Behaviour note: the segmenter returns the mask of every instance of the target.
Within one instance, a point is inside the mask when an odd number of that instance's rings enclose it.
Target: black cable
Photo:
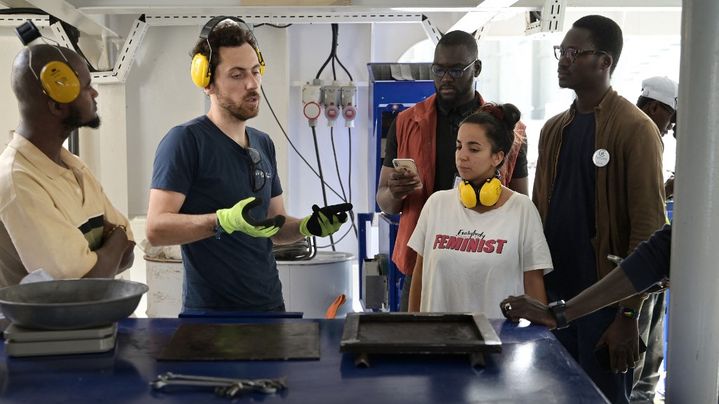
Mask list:
[[[341,198],[345,201],[347,201],[347,197],[345,191],[341,177],[336,151],[333,127],[330,127],[330,137],[333,156],[338,180],[343,197]]]
[[[348,127],[348,187],[349,201],[351,204],[352,198],[351,174],[352,170],[352,143],[351,128]],[[353,228],[355,233],[355,237],[358,238],[358,233],[354,219],[354,215],[353,211],[350,211],[350,216]]]
[[[312,172],[319,178],[321,182],[324,203],[327,207],[327,201],[325,187],[331,190],[337,197],[342,199],[343,202],[347,202],[346,198],[341,195],[333,188],[325,182],[321,170],[319,155],[319,150],[317,144],[316,131],[314,127],[312,129],[315,146],[315,150],[317,154],[319,174],[300,152],[291,140],[278,118],[265,92],[263,87],[261,87],[261,91],[270,111],[284,136],[292,148]],[[355,235],[357,235],[354,219],[353,211],[349,211],[352,224],[352,228],[355,229]],[[314,252],[309,259],[313,258],[316,254],[317,249],[316,242],[313,236]],[[330,236],[330,241],[335,252],[333,236]]]
[[[336,54],[337,40],[337,31],[335,27],[338,24],[331,24],[332,32],[332,39],[331,50],[329,55],[323,64],[320,68],[315,78],[319,79],[322,72],[329,62],[334,58]]]
[[[341,176],[337,155],[335,143],[333,127],[330,127],[330,137],[335,166],[338,180],[343,197],[344,202],[351,202],[351,196],[349,201],[346,196],[345,190]],[[356,236],[357,236],[357,232],[356,225],[354,219],[354,214],[352,210],[349,213],[351,224]],[[350,156],[350,163],[351,161],[351,154]],[[350,150],[351,153],[351,147]]]
[[[337,191],[324,181],[320,175],[314,168],[299,151],[289,137],[281,123],[278,118],[267,97],[263,87],[261,87],[261,91],[264,98],[276,122],[280,128],[284,136],[292,148],[307,166],[323,183],[326,187],[332,191],[337,197],[342,198],[342,196]]]
[[[336,57],[334,58],[336,59],[338,64],[340,65],[347,75],[349,79],[349,81],[353,81],[353,77],[352,76],[339,59],[340,58]]]
[[[323,64],[319,70],[315,78],[318,79],[319,79],[322,72],[326,66],[330,61],[332,57],[331,54]]]
[[[334,60],[338,61],[337,62],[341,67],[347,75],[349,79],[349,81],[353,81],[353,78],[346,67],[342,63],[337,55],[336,48],[338,45],[338,32],[339,30],[338,25],[334,31],[335,41],[334,46],[335,44],[335,47],[333,65],[334,67]],[[332,24],[335,25],[337,24]]]
[[[333,80],[337,80],[335,64],[336,58],[337,57],[333,56],[331,65],[332,69]]]
[[[260,23],[252,26],[255,27],[268,26],[273,28],[284,29],[289,27],[293,25],[291,24],[280,25],[269,23]]]
[[[322,172],[321,161],[318,143],[317,139],[316,128],[311,126],[312,131],[315,150],[316,157],[318,166],[318,170],[321,182],[321,187],[323,199],[324,206],[328,206],[328,201],[324,184],[324,177]],[[332,246],[332,250],[335,251],[333,236],[329,235]]]
[[[331,53],[332,57],[332,62],[331,64],[332,68],[333,80],[337,81],[335,62],[337,58],[336,54],[338,41],[337,43],[338,35],[338,24],[332,24],[331,26],[332,30],[332,34],[333,36]]]
[[[334,57],[333,50],[334,49],[333,47],[330,53],[325,61],[318,71],[316,76],[315,79],[319,79],[322,72],[327,65],[332,59]],[[334,36],[333,34],[332,44],[334,45]]]

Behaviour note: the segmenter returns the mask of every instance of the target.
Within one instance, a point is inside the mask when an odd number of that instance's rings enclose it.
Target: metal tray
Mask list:
[[[347,315],[339,351],[365,355],[374,354],[478,354],[493,352],[501,352],[501,342],[488,320],[483,314],[432,313],[355,313]],[[479,358],[472,363],[483,361]]]
[[[318,360],[320,356],[319,324],[315,322],[283,322],[270,324],[183,324],[177,329],[170,342],[156,359],[161,360],[178,360],[201,361],[230,360]]]

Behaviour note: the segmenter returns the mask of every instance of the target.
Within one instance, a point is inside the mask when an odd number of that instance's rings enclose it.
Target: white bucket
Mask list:
[[[183,265],[181,261],[171,260],[169,261],[157,260],[145,257],[146,265],[146,282],[149,288],[147,295],[147,317],[154,318],[161,317],[159,318],[177,317],[181,310],[182,304]]]
[[[277,261],[278,269],[282,285],[286,311],[296,311],[304,313],[304,318],[324,318],[326,310],[339,294],[345,294],[346,301],[337,312],[337,317],[344,317],[348,312],[352,312],[352,307],[354,300],[352,289],[352,265],[354,258],[353,254],[342,252],[331,252],[319,251],[313,260],[299,261]]]
[[[326,310],[339,294],[345,294],[346,301],[337,312],[337,317],[344,317],[348,312],[352,312],[352,306],[354,302],[352,272],[353,255],[345,252],[329,252],[319,251],[313,260],[299,261],[276,261],[282,286],[283,296],[287,311],[304,312],[304,318],[324,318]],[[182,302],[183,264],[179,262],[158,261],[146,258],[146,278],[149,289],[147,296],[147,317],[177,317],[181,310]]]

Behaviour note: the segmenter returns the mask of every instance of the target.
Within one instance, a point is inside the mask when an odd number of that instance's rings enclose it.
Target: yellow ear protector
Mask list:
[[[235,17],[221,16],[213,18],[205,24],[200,33],[199,37],[207,42],[209,50],[209,57],[197,52],[193,57],[191,65],[191,77],[193,82],[197,87],[206,88],[210,83],[211,76],[210,63],[213,51],[208,39],[209,35],[220,22],[228,19],[236,22],[246,27],[247,32],[249,32],[255,44],[258,43],[252,31],[246,23],[241,19]],[[266,65],[259,48],[255,45],[254,49],[260,65],[260,75],[264,75]]]
[[[39,76],[32,67],[32,51],[29,52],[29,57],[28,66],[31,72],[40,83],[44,93],[50,98],[56,102],[65,104],[73,102],[79,95],[81,90],[80,81],[77,73],[69,64],[69,62],[60,49],[56,47],[57,51],[65,61],[50,61],[41,68]]]
[[[459,184],[458,188],[460,200],[465,207],[471,209],[477,206],[478,200],[481,205],[489,207],[494,206],[497,202],[501,194],[502,184],[498,177],[495,175],[482,183],[479,187],[475,187],[471,182],[464,180]]]

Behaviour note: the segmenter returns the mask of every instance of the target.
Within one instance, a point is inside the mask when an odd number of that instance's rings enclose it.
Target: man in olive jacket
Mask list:
[[[643,240],[647,239],[665,222],[662,170],[662,150],[661,135],[653,122],[632,103],[617,94],[610,86],[610,78],[621,53],[622,33],[618,25],[610,19],[600,16],[586,16],[575,22],[555,51],[558,62],[559,87],[574,89],[577,98],[568,110],[550,119],[543,127],[539,143],[539,155],[532,197],[542,218],[555,269],[546,279],[549,300],[568,300],[606,275],[616,266],[606,258],[610,254],[625,258]],[[595,313],[556,332],[558,338],[610,400],[616,403],[628,402],[632,385],[632,367],[638,358],[639,344],[637,329],[637,314],[641,306],[641,299],[635,297]],[[607,359],[613,369],[606,369],[601,359]]]

